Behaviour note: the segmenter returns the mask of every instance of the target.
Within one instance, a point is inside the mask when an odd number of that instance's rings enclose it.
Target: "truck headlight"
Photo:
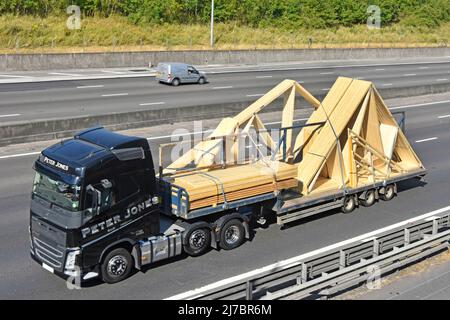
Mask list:
[[[80,254],[80,250],[75,250],[73,251],[68,252],[66,260],[65,269],[71,269],[71,270],[75,269],[76,256]]]

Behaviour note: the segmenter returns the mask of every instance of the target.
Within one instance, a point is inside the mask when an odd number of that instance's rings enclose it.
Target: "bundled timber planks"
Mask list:
[[[227,201],[233,201],[243,199],[250,197],[273,192],[286,189],[297,187],[299,181],[294,178],[288,179],[275,183],[271,183],[258,186],[250,188],[243,189],[231,192],[225,194]],[[192,210],[204,207],[211,206],[216,206],[220,204],[224,203],[224,198],[223,194],[218,194],[218,195],[197,200],[190,202],[189,208]]]
[[[277,161],[268,161],[265,163],[261,161],[256,163],[214,170],[206,172],[202,171],[194,172],[184,175],[173,176],[171,180],[172,184],[185,189],[189,195],[190,205],[191,209],[214,205],[224,202],[223,192],[228,201],[237,200],[256,195],[272,192],[279,190],[295,187],[299,184],[295,178],[297,174],[297,166]]]

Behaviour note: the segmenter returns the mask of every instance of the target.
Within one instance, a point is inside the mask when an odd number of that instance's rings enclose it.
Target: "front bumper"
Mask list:
[[[31,258],[43,268],[51,273],[56,275],[66,280],[70,278],[76,281],[79,280],[80,282],[95,278],[99,276],[99,272],[98,272],[97,268],[90,270],[85,270],[77,268],[74,270],[68,270],[64,268],[63,270],[58,270],[47,264],[38,258],[34,252],[32,248],[30,248],[30,254]]]

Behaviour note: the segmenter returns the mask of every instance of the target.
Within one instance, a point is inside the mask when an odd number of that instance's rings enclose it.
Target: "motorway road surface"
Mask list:
[[[429,171],[425,184],[417,182],[402,183],[399,187],[399,196],[389,202],[380,202],[370,208],[360,208],[348,215],[335,211],[310,218],[282,231],[275,223],[266,228],[256,230],[252,240],[232,251],[218,251],[212,250],[203,256],[195,258],[183,256],[155,265],[135,274],[125,281],[114,285],[108,285],[93,281],[81,290],[68,290],[65,281],[51,274],[30,259],[29,252],[28,225],[30,192],[33,174],[32,165],[36,155],[0,159],[0,295],[2,299],[161,299],[205,285],[228,277],[233,276],[328,245],[437,209],[450,205],[450,102],[446,102],[407,108],[407,135],[414,148]],[[156,158],[156,143],[170,142],[169,138],[151,139],[154,156]]]
[[[157,83],[152,76],[142,77],[111,79],[80,80],[66,72],[65,78],[76,80],[6,84],[0,84],[0,125],[55,118],[68,118],[72,117],[151,109],[172,108],[194,105],[254,101],[284,79],[289,78],[298,81],[315,96],[326,94],[338,76],[348,76],[373,81],[378,88],[386,88],[407,87],[428,84],[450,83],[450,58],[443,58],[439,61],[423,61],[406,63],[398,62],[366,62],[358,65],[338,64],[321,66],[317,64],[307,66],[301,65],[267,66],[261,67],[255,71],[256,67],[237,67],[222,70],[209,68],[209,83],[204,85],[188,85],[174,87]],[[0,79],[8,80],[7,75],[0,75]]]

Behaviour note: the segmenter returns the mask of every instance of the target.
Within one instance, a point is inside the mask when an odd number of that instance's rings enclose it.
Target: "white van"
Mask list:
[[[156,81],[173,85],[173,86],[177,86],[182,83],[196,83],[203,84],[207,82],[206,76],[204,72],[200,72],[191,65],[182,63],[159,63],[157,67],[156,77]]]

